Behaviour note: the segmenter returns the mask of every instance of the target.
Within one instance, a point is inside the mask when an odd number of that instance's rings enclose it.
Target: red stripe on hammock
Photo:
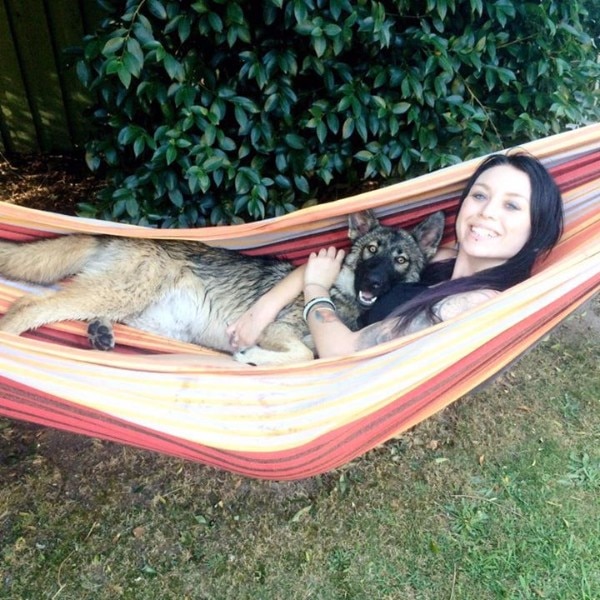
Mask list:
[[[91,408],[83,407],[77,404],[13,381],[0,376],[0,394],[4,400],[0,408],[0,414],[6,417],[51,427],[106,440],[209,464],[227,464],[222,455],[227,453],[220,450],[215,450],[140,426]]]
[[[277,257],[294,263],[305,262],[311,252],[315,252],[324,247],[335,246],[339,248],[348,249],[350,245],[347,233],[347,226],[335,230],[304,235],[280,242],[276,242],[261,247],[243,250],[244,254],[254,256],[273,255]],[[417,208],[413,207],[402,210],[400,206],[397,213],[381,217],[380,221],[383,225],[394,227],[412,228],[430,214],[439,210],[447,211],[452,209],[456,206],[458,199],[454,198],[434,203],[430,203],[425,206]],[[445,237],[452,235],[454,218],[446,218]]]
[[[37,230],[30,228],[26,228],[3,223],[0,223],[0,231],[1,233],[0,238],[7,241],[22,242],[35,241],[35,240],[58,237],[61,234],[56,234]]]
[[[87,350],[91,350],[90,343],[82,323],[81,332],[66,331],[51,324],[40,327],[33,331],[24,332],[20,337],[57,344],[63,347],[67,348]],[[111,352],[126,355],[150,355],[163,354],[168,351],[161,349],[142,348],[138,346],[129,345],[121,342],[117,344]],[[0,318],[5,313],[0,310]],[[173,350],[168,352],[174,353],[178,350]]]
[[[597,178],[598,174],[598,164],[600,161],[600,150],[581,156],[575,160],[571,160],[549,169],[555,180],[563,192],[567,191]]]

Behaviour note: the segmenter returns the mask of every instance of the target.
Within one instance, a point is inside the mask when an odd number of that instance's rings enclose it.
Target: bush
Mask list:
[[[264,219],[291,211],[307,202],[331,200],[336,184],[349,191],[369,179],[381,183],[409,177],[491,151],[599,119],[600,111],[596,83],[600,74],[596,48],[585,27],[597,27],[597,15],[587,15],[585,1],[458,0],[256,0],[250,3],[239,0],[129,0],[125,2],[101,2],[108,14],[95,35],[85,37],[77,74],[95,98],[94,120],[98,131],[87,146],[87,161],[92,170],[104,170],[111,183],[94,205],[81,205],[82,215],[166,227],[186,227]]]

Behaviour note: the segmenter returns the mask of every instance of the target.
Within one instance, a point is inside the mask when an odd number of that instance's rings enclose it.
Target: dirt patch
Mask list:
[[[575,342],[581,339],[588,339],[592,337],[600,335],[600,295],[598,293],[581,307],[570,317],[565,322],[563,326],[563,335],[570,341]]]
[[[75,216],[78,203],[90,202],[95,194],[103,185],[102,180],[90,173],[84,161],[79,157],[68,155],[21,155],[8,159],[0,154],[0,200],[31,208]]]

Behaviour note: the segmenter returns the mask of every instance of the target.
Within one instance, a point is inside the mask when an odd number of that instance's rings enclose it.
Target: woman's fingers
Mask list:
[[[331,246],[326,248],[322,248],[317,252],[311,252],[309,258],[330,258],[342,261],[345,256],[345,251],[342,249],[338,249],[335,247]]]

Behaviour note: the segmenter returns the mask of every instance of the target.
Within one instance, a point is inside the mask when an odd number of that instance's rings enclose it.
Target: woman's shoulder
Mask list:
[[[437,303],[435,310],[439,318],[443,321],[453,318],[483,303],[496,297],[500,292],[490,289],[479,289],[460,293],[449,296]]]

